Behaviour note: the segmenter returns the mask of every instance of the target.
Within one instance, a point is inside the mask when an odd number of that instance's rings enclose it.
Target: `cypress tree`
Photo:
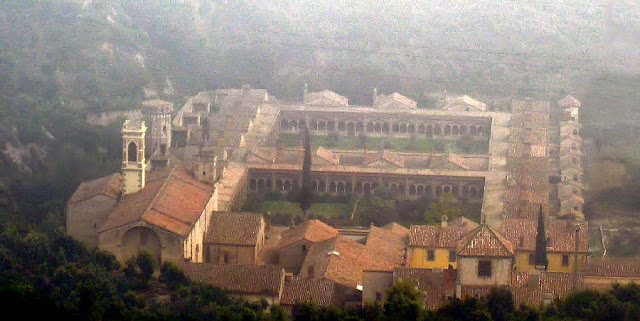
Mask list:
[[[302,170],[302,182],[300,191],[298,196],[298,200],[304,217],[306,218],[308,209],[310,208],[312,202],[311,179],[311,150],[310,137],[308,127],[305,123],[304,128],[304,156]]]
[[[542,208],[542,205],[540,205],[540,209],[538,217],[538,222],[536,240],[536,245],[534,255],[534,262],[536,266],[544,266],[545,271],[548,265],[547,251],[546,248],[546,237],[544,216]]]

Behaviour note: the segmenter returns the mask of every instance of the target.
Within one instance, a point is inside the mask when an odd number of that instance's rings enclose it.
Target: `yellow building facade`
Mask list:
[[[410,254],[409,265],[412,268],[427,268],[431,269],[436,268],[446,269],[450,266],[456,269],[456,253],[454,249],[440,248],[431,248],[413,247],[409,250]]]
[[[548,265],[546,271],[551,272],[561,272],[570,273],[574,272],[574,264],[575,258],[574,253],[547,252]],[[535,266],[532,262],[532,258],[533,252],[529,252],[517,251],[515,257],[515,272],[527,272],[535,270]],[[578,272],[583,270],[586,258],[586,253],[578,253]]]

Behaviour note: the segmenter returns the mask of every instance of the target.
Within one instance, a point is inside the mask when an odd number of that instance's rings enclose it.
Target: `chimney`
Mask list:
[[[378,93],[377,88],[374,88],[373,91],[373,103],[371,104],[374,104],[377,98]]]

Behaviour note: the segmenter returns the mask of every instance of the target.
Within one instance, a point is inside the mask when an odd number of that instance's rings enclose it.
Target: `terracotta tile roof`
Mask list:
[[[511,279],[511,291],[513,295],[515,305],[518,306],[521,304],[538,305],[542,303],[545,296],[551,299],[560,298],[564,298],[572,292],[573,286],[574,274],[561,272],[544,272],[542,271],[537,273],[513,272]],[[583,289],[584,285],[584,273],[578,273],[577,276],[578,281],[577,285],[579,290]]]
[[[354,288],[362,284],[362,270],[391,271],[395,266],[376,254],[369,251],[366,246],[343,236],[336,236],[334,238],[314,244],[309,248],[301,269],[301,274],[307,276],[310,268],[313,268],[313,278],[318,279],[325,278],[347,287]]]
[[[581,102],[577,99],[571,95],[567,95],[561,99],[557,102],[558,106],[564,108],[575,107],[579,107],[581,106]]]
[[[584,271],[587,276],[608,277],[631,277],[640,278],[640,258],[588,258],[585,266]]]
[[[388,150],[383,150],[378,153],[372,154],[367,154],[364,161],[364,165],[372,165],[378,161],[382,160],[395,166],[401,168],[405,167],[405,161],[403,156],[394,153]]]
[[[337,165],[339,164],[339,158],[336,156],[329,150],[319,146],[315,154],[319,157],[330,163],[330,164]]]
[[[264,228],[264,222],[262,214],[256,213],[217,212],[212,215],[209,225],[209,228],[205,237],[205,243],[251,246],[257,246],[260,230]]]
[[[273,151],[263,149],[255,148],[251,150],[251,155],[253,155],[259,159],[263,161],[268,163],[272,163],[275,161],[276,155]]]
[[[464,105],[469,106],[481,111],[486,111],[487,109],[487,105],[469,96],[465,95],[457,97],[456,97],[452,99],[447,99],[447,104],[444,109],[446,110],[451,109],[458,105]]]
[[[457,251],[459,256],[480,256],[503,257],[508,257],[513,256],[514,252],[512,243],[499,233],[494,230],[486,224],[482,224],[458,241]]]
[[[122,177],[118,172],[110,175],[97,179],[81,183],[74,193],[70,198],[67,203],[68,204],[76,203],[82,201],[92,198],[98,195],[102,195],[114,199],[119,199],[122,189]]]
[[[578,234],[579,241],[578,250],[585,253],[588,252],[588,223],[585,221],[580,221],[576,222],[569,220],[552,220],[547,223],[546,231],[548,239],[547,245],[548,251],[555,252],[574,252],[576,247],[575,232],[576,225],[580,227]]]
[[[459,167],[466,170],[470,170],[470,167],[465,164],[465,159],[453,153],[448,153],[447,160],[451,163],[458,166]]]
[[[220,288],[233,294],[263,294],[273,296],[280,296],[282,292],[284,281],[284,270],[282,267],[273,265],[240,265],[218,264],[198,263],[178,262],[177,264],[183,271],[187,277],[193,281],[214,286]]]
[[[405,227],[406,231],[398,233],[382,228],[371,226],[366,242],[366,246],[369,251],[375,253],[389,262],[398,266],[404,265],[408,238],[408,231]]]
[[[410,230],[407,228],[395,222],[392,222],[388,224],[381,227],[379,228],[391,231],[397,233],[402,234],[409,235]]]
[[[124,196],[109,215],[106,222],[99,232],[101,232],[136,222],[143,221],[184,237],[190,233],[194,225],[201,215],[213,195],[213,187],[198,181],[187,174],[183,168],[173,167],[166,177],[149,181],[141,191]]]
[[[424,293],[423,298],[424,307],[428,309],[435,309],[441,306],[446,300],[446,296],[455,296],[456,278],[456,269],[449,269],[439,270],[419,268],[408,268],[402,267],[393,270],[393,282],[401,280],[408,280],[414,282],[418,290]]]
[[[348,105],[348,100],[347,98],[336,93],[325,89],[319,92],[313,92],[308,94],[305,100],[305,104],[316,104],[327,100],[333,103],[329,105],[346,106]]]
[[[309,301],[318,306],[328,306],[333,302],[334,288],[334,282],[326,279],[317,279],[295,278],[285,281],[280,305],[293,305],[303,303]]]
[[[324,241],[332,238],[338,235],[339,231],[336,229],[318,220],[308,220],[300,224],[293,227],[282,233],[278,248],[284,247],[304,239],[314,243]]]
[[[409,241],[409,245],[412,246],[426,247],[455,249],[457,245],[457,241],[465,235],[469,233],[479,225],[465,218],[461,218],[450,222],[447,226],[435,225],[412,225],[410,228]]]
[[[394,103],[400,107],[412,109],[417,109],[417,103],[413,100],[407,97],[396,92],[388,95],[379,95],[374,99],[373,106],[376,107],[381,107],[382,105],[386,105]]]

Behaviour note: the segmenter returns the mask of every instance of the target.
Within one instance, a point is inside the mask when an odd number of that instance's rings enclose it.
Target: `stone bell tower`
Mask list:
[[[137,192],[143,188],[145,184],[145,173],[146,169],[145,150],[145,133],[147,129],[144,122],[139,120],[126,120],[123,125],[122,131],[123,143],[123,156],[122,167],[123,185],[124,195]]]

